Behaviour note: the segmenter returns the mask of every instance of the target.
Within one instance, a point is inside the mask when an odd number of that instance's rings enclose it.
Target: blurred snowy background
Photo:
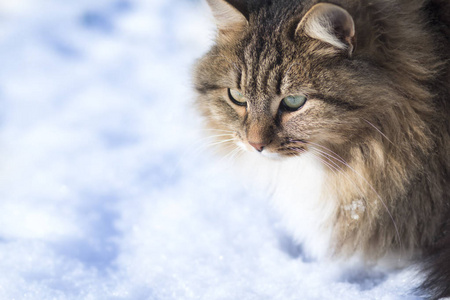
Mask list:
[[[208,6],[201,0],[82,0],[72,1],[50,0],[1,0],[0,5],[0,152],[0,299],[284,299],[418,299],[410,294],[414,279],[412,270],[387,274],[362,272],[307,260],[284,232],[266,196],[245,189],[219,159],[213,158],[199,148],[198,119],[191,109],[193,96],[190,86],[190,72],[194,61],[211,46],[214,30]]]

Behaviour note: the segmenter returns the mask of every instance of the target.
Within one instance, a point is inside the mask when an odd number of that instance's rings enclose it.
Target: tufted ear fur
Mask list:
[[[349,13],[344,9],[336,5],[328,3],[320,3],[313,6],[305,15],[300,22],[296,30],[296,34],[301,34],[302,32],[310,37],[321,41],[327,43],[340,50],[346,51],[351,56],[355,46],[355,28],[353,19]]]
[[[241,2],[237,0],[207,0],[210,7],[216,20],[216,23],[220,34],[226,37],[231,35],[237,32],[243,31],[248,24],[248,19],[246,6]]]

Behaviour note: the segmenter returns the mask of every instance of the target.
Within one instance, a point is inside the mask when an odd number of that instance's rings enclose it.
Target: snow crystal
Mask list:
[[[350,211],[351,215],[351,218],[355,220],[359,220],[360,216],[359,214],[362,213],[364,213],[366,208],[363,200],[355,200],[349,205],[345,205],[343,206],[344,210],[349,211]]]

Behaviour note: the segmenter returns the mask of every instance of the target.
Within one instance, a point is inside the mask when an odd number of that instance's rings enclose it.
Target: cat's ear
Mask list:
[[[351,55],[355,47],[355,27],[353,19],[349,13],[344,9],[336,5],[328,3],[320,3],[313,6],[305,15],[300,22],[296,30],[296,34],[303,33],[313,38],[329,44],[338,49],[346,52]]]
[[[216,23],[220,34],[227,36],[231,35],[235,33],[243,31],[248,24],[248,15],[247,8],[244,1],[237,0],[207,0],[210,7],[216,20]]]

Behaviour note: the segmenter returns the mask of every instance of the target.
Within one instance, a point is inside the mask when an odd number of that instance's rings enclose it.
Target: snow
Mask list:
[[[312,261],[303,255],[301,249],[286,232],[265,193],[244,187],[227,161],[209,154],[199,129],[199,119],[191,107],[193,99],[190,78],[192,64],[211,44],[214,30],[208,6],[200,0],[96,0],[61,1],[55,0],[17,0],[0,2],[0,144],[0,299],[359,299],[419,299],[410,292],[419,278],[412,269],[385,273],[377,270],[366,271],[344,264]]]

